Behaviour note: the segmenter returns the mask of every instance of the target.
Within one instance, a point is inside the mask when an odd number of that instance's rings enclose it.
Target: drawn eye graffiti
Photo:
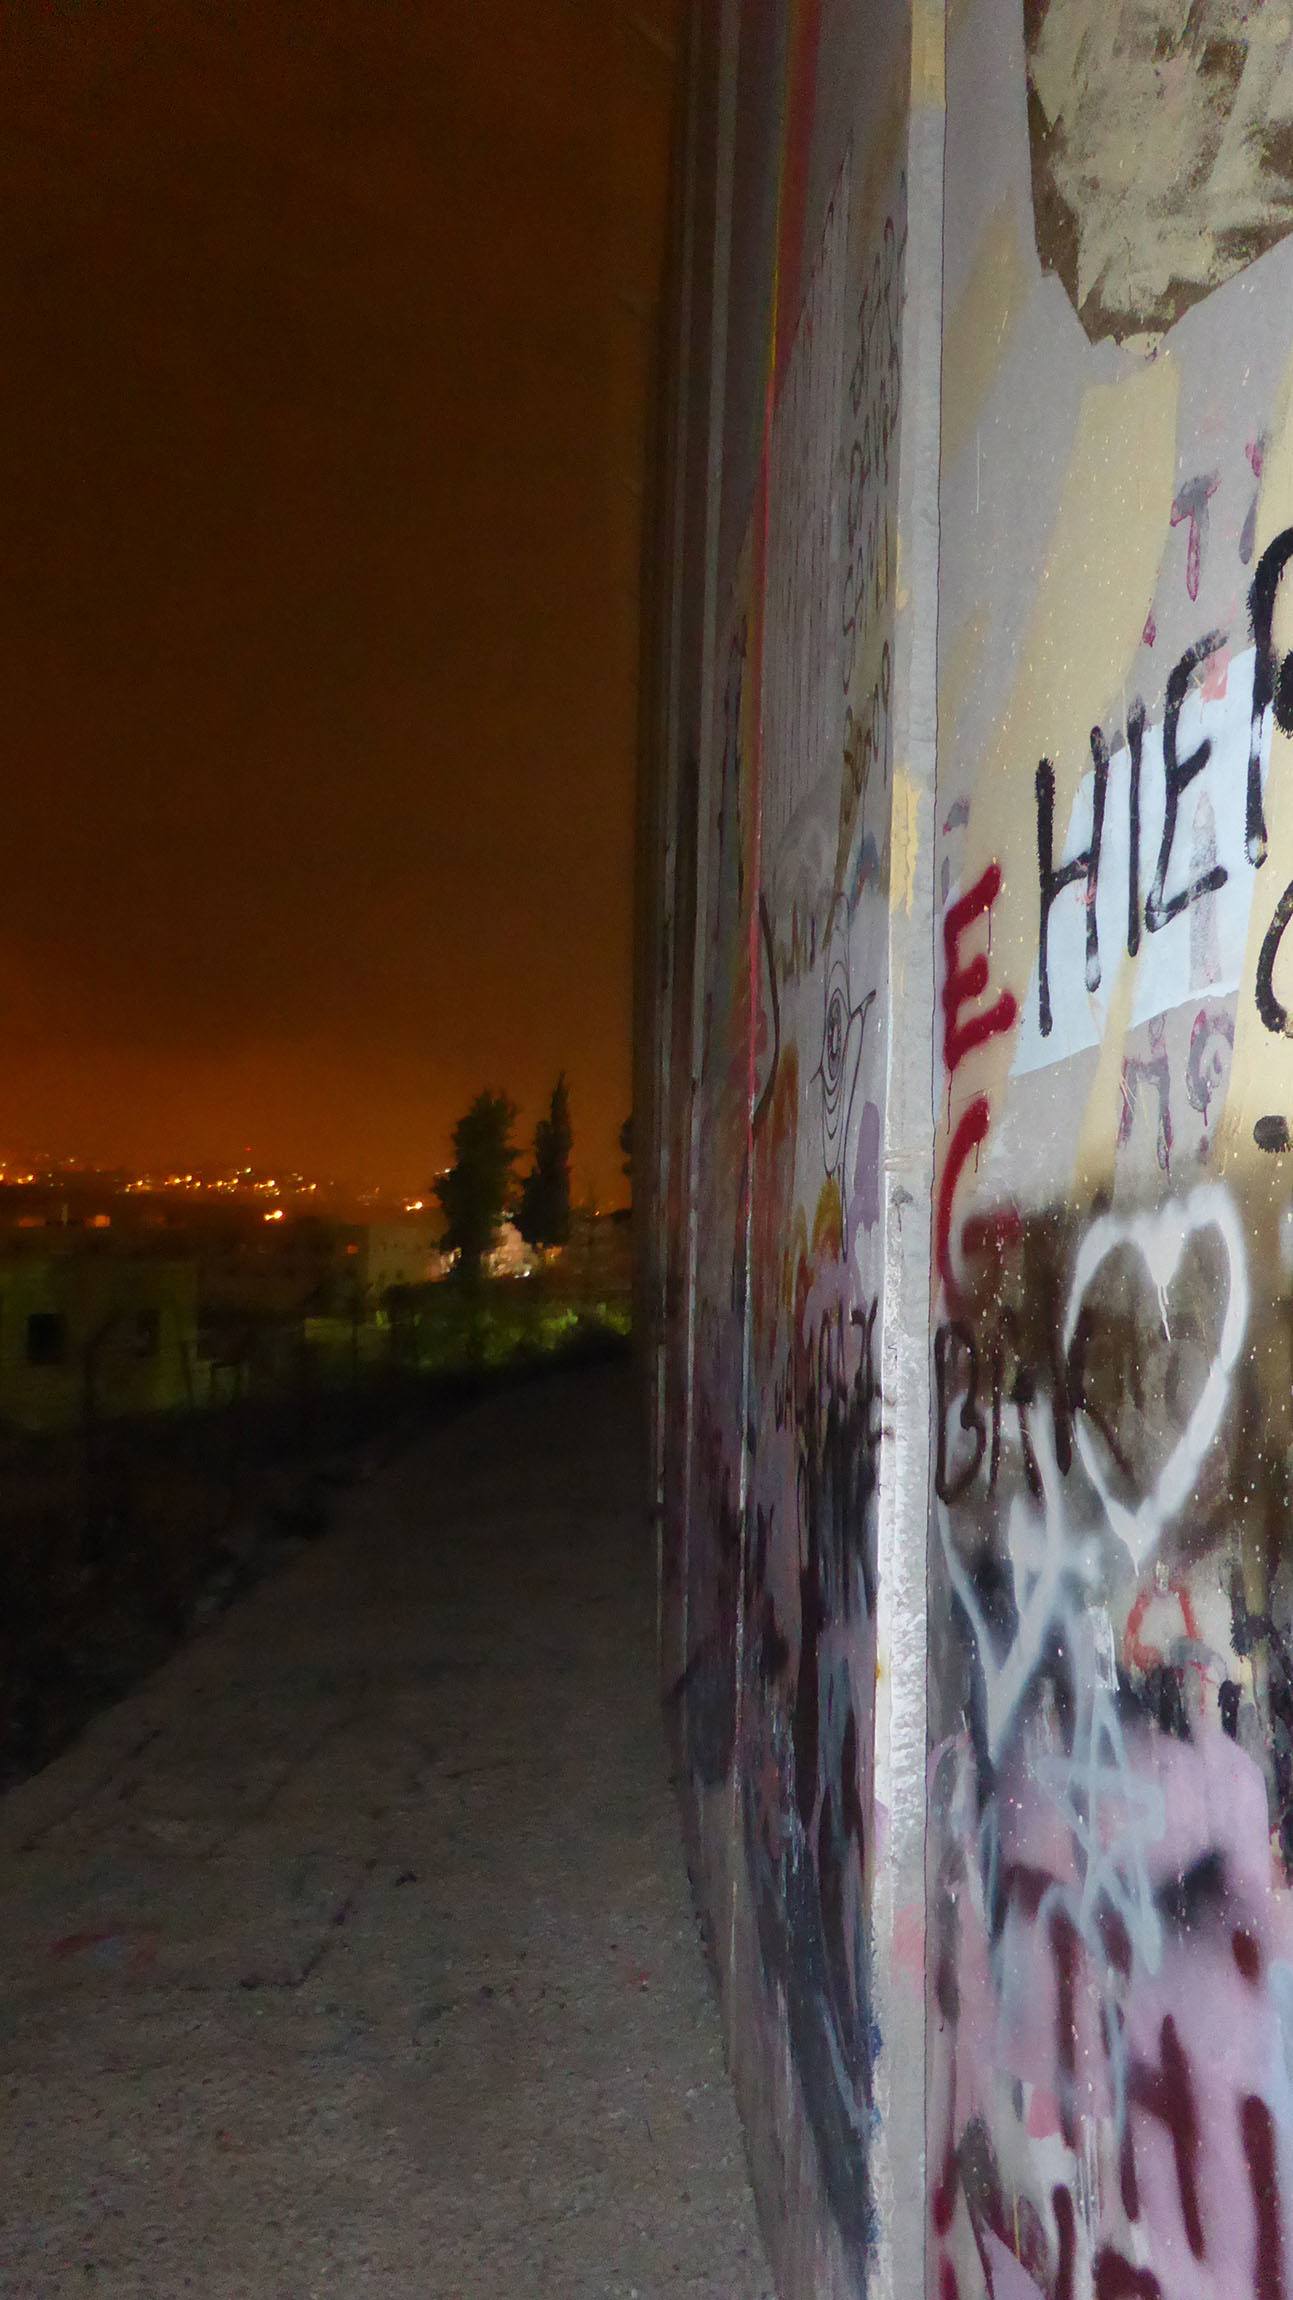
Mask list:
[[[844,1196],[852,1162],[848,1151],[856,1132],[854,1111],[866,1017],[876,993],[872,989],[856,1004],[851,991],[846,921],[842,918],[832,931],[827,954],[822,1050],[817,1072],[822,1094],[823,1165],[827,1176],[839,1178]]]
[[[828,999],[823,1064],[823,1090],[833,1115],[837,1109],[842,1089],[842,1071],[847,1009],[847,988],[837,980],[830,988]]]

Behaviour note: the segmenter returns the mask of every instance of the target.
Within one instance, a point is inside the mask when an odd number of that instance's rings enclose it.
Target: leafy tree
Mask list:
[[[540,1120],[535,1131],[532,1169],[522,1182],[517,1220],[523,1237],[535,1247],[559,1246],[567,1242],[570,1232],[570,1158],[572,1142],[568,1089],[562,1072],[553,1090],[547,1116]]]
[[[516,1150],[509,1137],[517,1115],[515,1106],[505,1094],[483,1090],[453,1130],[454,1163],[433,1185],[445,1219],[444,1247],[459,1256],[457,1268],[465,1279],[478,1279],[484,1259],[492,1249],[511,1197]]]

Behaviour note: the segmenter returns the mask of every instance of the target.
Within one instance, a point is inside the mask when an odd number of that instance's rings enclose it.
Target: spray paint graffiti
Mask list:
[[[1290,1351],[1271,1186],[1293,1130],[1250,1047],[1291,1035],[1285,939],[1293,898],[1260,876],[1272,853],[1289,869],[1281,777],[1293,706],[1284,579],[1293,551],[1287,501],[1269,496],[1275,428],[1210,401],[1162,459],[1143,588],[1124,601],[1122,653],[1100,662],[1082,713],[1083,657],[1061,631],[1039,646],[1011,704],[1041,737],[1010,771],[1032,798],[1033,924],[1014,899],[1023,847],[996,792],[966,764],[938,797],[947,889],[996,873],[991,919],[1007,964],[1026,938],[1030,978],[1007,1025],[978,1046],[966,1105],[956,1039],[945,1031],[936,1236],[940,1318],[933,1341],[935,1574],[930,1826],[929,2290],[943,2300],[1290,2300],[1292,2098],[1288,1985],[1293,1974],[1293,1582],[1287,1562]],[[1092,335],[1121,332],[1109,317],[1144,249],[1093,282],[1050,206],[1036,227]],[[1054,76],[1062,30],[1091,15],[1081,0],[1060,0],[1029,19],[1036,102],[1076,123],[1103,68],[1079,72],[1071,102]],[[976,595],[976,640],[1012,633],[1006,580]],[[1032,194],[1050,199],[1072,156],[1041,149],[1032,116]],[[1087,188],[1077,226],[1091,247],[1108,222],[1101,188]],[[1183,278],[1155,286],[1150,301],[1207,294]],[[1058,562],[1036,538],[1032,581],[1055,580]]]
[[[1245,1216],[1233,1187],[1213,1180],[1147,1203],[1080,1210],[973,1209],[967,1159],[988,1141],[987,1093],[948,1127],[941,1165],[938,1261],[947,1313],[934,1341],[936,1530],[963,1677],[962,1727],[941,1742],[934,1763],[936,1955],[932,1986],[942,2032],[930,2116],[942,2135],[931,2203],[935,2290],[965,2295],[971,2260],[986,2291],[1047,2296],[1281,2295],[1292,2226],[1281,2167],[1292,2102],[1286,2041],[1293,1901],[1269,1882],[1271,1824],[1287,1871],[1289,1666],[1282,1612],[1250,1606],[1242,1557],[1258,1484],[1241,1484],[1256,1318]],[[1083,1040],[1073,1016],[1105,989],[1101,930],[1124,910],[1126,959],[1147,973],[1123,1011],[1148,1022],[1148,1050],[1122,1054],[1115,1149],[1133,1146],[1139,1110],[1153,1112],[1151,1174],[1174,1186],[1170,1014],[1200,988],[1239,994],[1252,876],[1266,856],[1264,787],[1285,672],[1270,637],[1280,581],[1293,547],[1285,532],[1262,554],[1248,595],[1253,651],[1212,680],[1225,634],[1190,642],[1169,674],[1161,732],[1133,702],[1119,743],[1091,730],[1092,769],[1056,860],[1053,765],[1043,758],[1035,777],[1039,901],[1037,956],[1012,1076],[1028,1078],[1053,1032],[1067,1061]],[[1227,1006],[1196,1009],[1182,1067],[1206,1165],[1233,1066],[1235,1023]],[[1285,1033],[1275,970],[1293,899],[1279,898],[1261,940],[1250,992],[1263,1029]],[[952,1266],[945,1213],[960,1188],[990,1252]],[[1253,1129],[1258,1149],[1287,1147],[1287,1128],[1275,1116]],[[944,1029],[948,1089],[966,1048]],[[1097,1045],[1110,1017],[1107,991],[1090,1025]]]
[[[1249,872],[1261,869],[1267,852],[1264,786],[1273,728],[1293,732],[1293,654],[1280,652],[1274,635],[1283,579],[1293,552],[1293,528],[1286,528],[1262,552],[1247,597],[1252,649],[1225,661],[1225,684],[1210,691],[1197,675],[1226,655],[1227,635],[1215,630],[1189,644],[1168,675],[1161,728],[1150,725],[1139,698],[1127,710],[1125,740],[1112,746],[1100,728],[1091,730],[1093,773],[1081,792],[1069,841],[1083,812],[1091,824],[1082,850],[1057,867],[1054,857],[1054,767],[1044,758],[1035,773],[1040,910],[1034,993],[1015,1069],[1023,1071],[1046,1059],[1042,1044],[1056,1032],[1053,978],[1063,970],[1066,1013],[1058,1054],[1093,1041],[1091,1020],[1081,1010],[1074,945],[1079,933],[1083,952],[1080,986],[1089,995],[1103,986],[1102,929],[1107,943],[1119,900],[1101,880],[1111,849],[1105,833],[1111,782],[1119,796],[1118,872],[1125,877],[1125,952],[1135,959],[1143,941],[1184,920],[1190,948],[1185,964],[1178,948],[1165,948],[1156,968],[1143,970],[1132,1018],[1142,1020],[1190,997],[1198,988],[1237,989],[1252,893]],[[1253,993],[1264,1028],[1276,1035],[1293,1035],[1286,1006],[1275,990],[1275,970],[1293,909],[1293,881],[1274,905],[1257,960]],[[1206,775],[1195,802],[1187,868],[1182,877],[1179,828],[1185,792]],[[1258,1121],[1254,1137],[1261,1149],[1287,1148],[1288,1121],[1278,1114]],[[1068,910],[1057,956],[1055,909],[1059,896],[1080,885],[1080,911]],[[1147,807],[1151,799],[1159,833],[1155,847]]]
[[[1273,1906],[1265,1876],[1266,1790],[1256,1763],[1235,1745],[1238,1689],[1206,1645],[1185,1581],[1169,1584],[1177,1626],[1167,1662],[1143,1634],[1158,1583],[1147,1584],[1223,1436],[1251,1309],[1244,1233],[1230,1192],[1210,1183],[1147,1214],[1098,1216],[1076,1245],[1061,1336],[1075,1469],[1067,1478],[1058,1464],[1050,1399],[1039,1398],[1019,1437],[1020,1485],[1009,1501],[1003,1546],[968,1554],[954,1518],[989,1450],[964,1333],[951,1346],[969,1371],[958,1416],[977,1441],[937,1505],[941,1551],[973,1659],[969,1734],[938,1757],[944,1882],[956,1887],[941,1932],[936,1989],[955,2044],[946,2083],[946,2138],[931,2207],[935,2238],[945,2248],[959,2215],[971,2232],[989,2291],[1010,2290],[1008,2261],[1051,2300],[1072,2300],[1083,2260],[1094,2292],[1282,2292],[1285,2231],[1274,2139],[1290,2098],[1282,2022],[1293,1908]],[[1134,1500],[1123,1491],[1127,1459],[1108,1423],[1086,1409],[1100,1385],[1099,1350],[1129,1346],[1113,1310],[1130,1286],[1169,1360],[1198,1355],[1198,1301],[1207,1298],[1201,1379]],[[1004,2209],[1003,2146],[1012,2127],[1026,2153],[1050,2166],[1049,2186]],[[1218,1997],[1189,1990],[1187,1968],[1218,1981],[1231,2032],[1218,2062]],[[1234,2155],[1250,2202],[1245,2216],[1215,2168]],[[1211,2280],[1180,2282],[1181,2243]],[[1127,1612],[1120,1657],[1111,1616],[1118,1604]],[[1121,1363],[1104,1374],[1115,1392],[1125,1377]],[[944,1376],[944,1412],[956,1389]]]
[[[1150,1022],[1150,1049],[1147,1056],[1126,1056],[1122,1068],[1122,1107],[1118,1130],[1118,1145],[1123,1148],[1130,1139],[1141,1102],[1152,1092],[1157,1102],[1155,1137],[1156,1164],[1170,1180],[1174,1131],[1171,1108],[1171,1079],[1164,1020],[1160,1015]]]
[[[695,1674],[681,1690],[696,1778],[724,1791],[723,1824],[738,1819],[742,1868],[735,1898],[747,1911],[768,2027],[766,2094],[779,2096],[783,2058],[822,2210],[854,2289],[864,2289],[878,2233],[871,2155],[876,2127],[874,2066],[881,2047],[873,1988],[870,1910],[875,1858],[876,1505],[882,1446],[879,1309],[873,1268],[880,1202],[885,982],[883,964],[894,702],[893,649],[903,210],[898,200],[863,248],[847,164],[834,185],[771,422],[759,847],[753,933],[740,929],[753,993],[746,1009],[731,1004],[714,1040],[751,1031],[748,1296],[727,1288],[727,1303],[748,1302],[749,1334],[727,1312],[715,1257],[698,1314],[696,1367],[706,1369],[705,1575],[694,1591]],[[822,621],[822,582],[828,566],[833,627]],[[756,2125],[767,2106],[746,2102]]]
[[[803,1320],[775,1411],[794,1449],[796,1570],[786,1596],[774,1555],[776,1511],[759,1511],[746,1600],[748,1645],[757,1692],[744,1771],[746,1855],[763,1966],[784,2005],[789,2040],[829,2203],[851,2256],[863,2267],[874,2239],[874,2208],[868,2164],[873,2119],[872,2066],[875,2050],[868,1925],[872,1793],[867,1704],[875,1667],[875,1494],[879,1471],[881,1409],[876,1360],[877,1303],[853,1310],[818,1308],[821,1291],[805,1265],[800,1272]]]
[[[976,2300],[1293,2300],[1293,1180],[1293,784],[1293,206],[1287,47],[1271,9],[970,0],[929,20],[795,0],[775,42],[758,11],[725,11],[721,87],[708,82],[709,29],[690,50],[688,277],[670,675],[703,763],[694,842],[700,916],[674,971],[673,1118],[694,1195],[670,1209],[671,1318],[664,1378],[667,1603],[686,1627],[674,1680],[700,1878],[724,1964],[736,2066],[786,2288],[852,2296],[869,2287]],[[911,2098],[927,2068],[928,2208],[914,2236],[880,2107]],[[927,1725],[927,1904],[914,1888],[921,1716]],[[922,1378],[927,1306],[933,1415],[926,1512]],[[731,289],[722,327],[706,306],[710,261]],[[704,477],[703,536],[690,516],[691,477]]]
[[[964,1011],[989,990],[990,966],[987,952],[981,949],[968,961],[962,957],[962,939],[981,920],[988,920],[1001,887],[1001,874],[995,863],[988,866],[972,888],[949,905],[943,921],[944,977],[942,992],[944,1062],[950,1083],[966,1056],[1014,1028],[1018,1010],[1013,992],[1003,989],[990,1005],[968,1014]],[[987,1096],[979,1093],[964,1107],[953,1130],[937,1199],[935,1241],[936,1267],[952,1302],[958,1298],[959,1283],[952,1261],[953,1212],[957,1189],[965,1167],[987,1140],[992,1113]]]
[[[1169,1298],[1188,1244],[1202,1231],[1214,1230],[1224,1249],[1225,1304],[1217,1350],[1175,1445],[1163,1462],[1152,1489],[1131,1509],[1113,1493],[1102,1456],[1084,1417],[1075,1422],[1079,1454],[1112,1529],[1124,1541],[1137,1568],[1151,1555],[1165,1524],[1188,1500],[1202,1461],[1218,1433],[1229,1398],[1231,1379],[1248,1323],[1248,1290],[1243,1233],[1230,1195],[1218,1185],[1206,1185],[1152,1212],[1127,1218],[1106,1215],[1087,1231],[1078,1255],[1063,1336],[1066,1355],[1071,1350],[1086,1298],[1104,1262],[1123,1248],[1142,1263],[1152,1286],[1166,1339],[1171,1342]]]
[[[866,1020],[876,994],[873,988],[855,1002],[851,988],[848,915],[840,905],[836,909],[825,953],[825,1009],[821,1054],[815,1075],[821,1090],[823,1170],[826,1176],[846,1186],[846,1178],[855,1172],[863,1103],[857,1091]]]

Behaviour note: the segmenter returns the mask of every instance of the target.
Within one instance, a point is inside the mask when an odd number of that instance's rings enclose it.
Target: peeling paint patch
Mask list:
[[[1025,0],[1029,129],[1037,250],[1044,268],[1058,275],[1091,341],[1163,332],[1193,305],[1284,237],[1293,225],[1293,71],[1289,9],[1271,6],[1245,15],[1228,0],[1199,0],[1187,9],[1172,0]]]

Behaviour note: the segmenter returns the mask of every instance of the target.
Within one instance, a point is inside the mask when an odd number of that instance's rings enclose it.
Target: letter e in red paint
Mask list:
[[[961,1009],[984,994],[989,982],[988,956],[981,952],[962,965],[959,946],[961,936],[990,909],[1001,887],[1001,871],[995,861],[987,867],[974,886],[949,906],[943,921],[945,971],[942,998],[944,1017],[944,1062],[951,1076],[965,1055],[994,1035],[1011,1029],[1017,1016],[1017,1002],[1011,991],[1004,991],[991,1007],[961,1020]]]

